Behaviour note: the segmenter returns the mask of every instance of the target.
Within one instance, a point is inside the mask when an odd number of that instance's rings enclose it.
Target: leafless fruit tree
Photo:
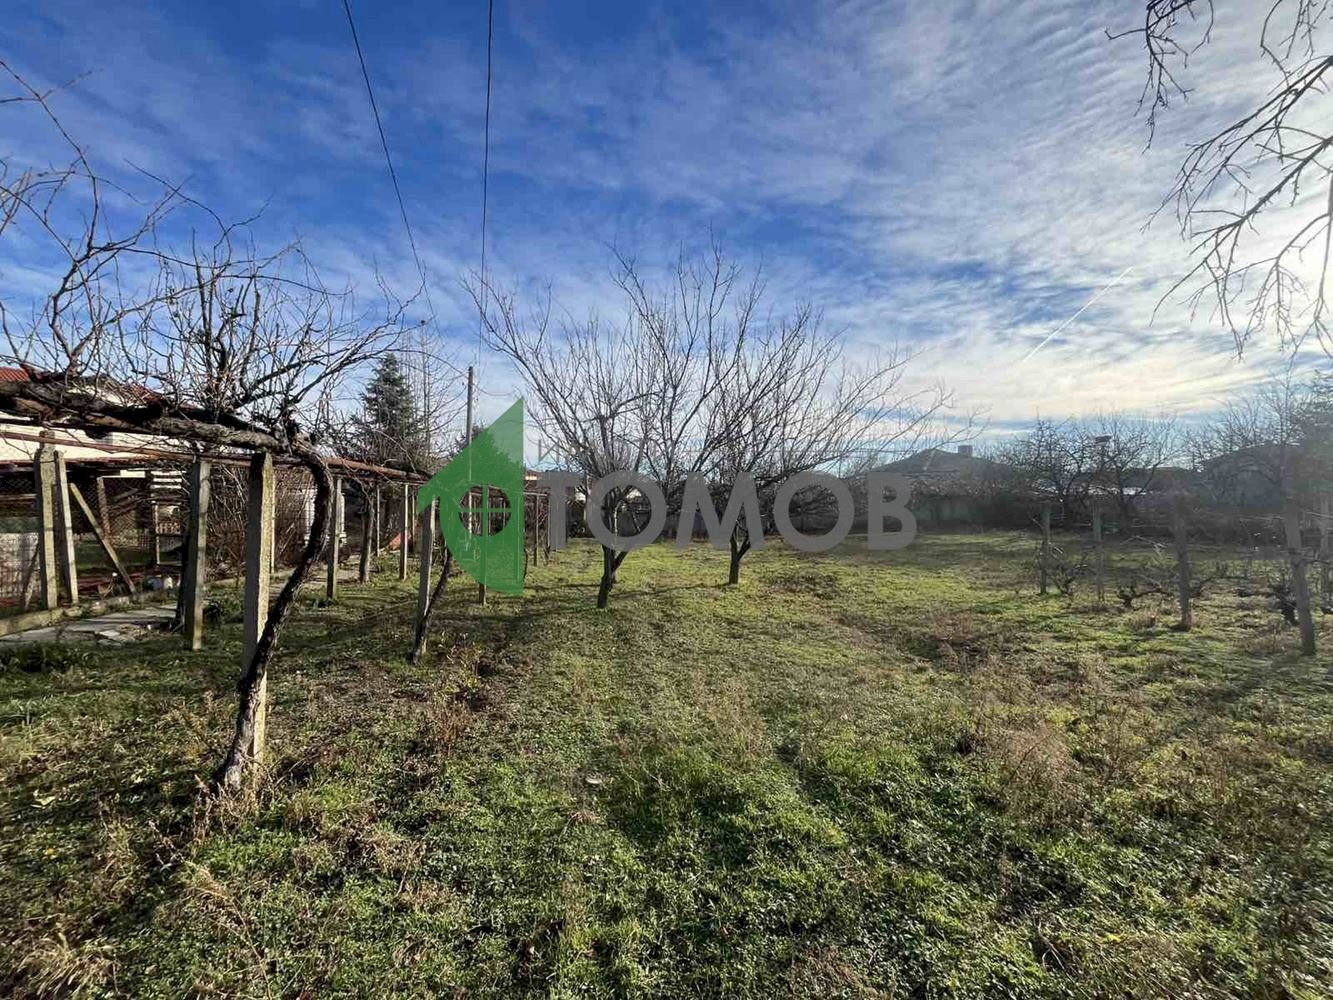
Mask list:
[[[22,324],[9,304],[0,307],[5,344],[0,359],[24,367],[30,381],[0,383],[0,409],[54,425],[152,435],[194,443],[205,449],[260,451],[293,458],[310,472],[315,486],[314,516],[308,540],[271,609],[240,682],[240,701],[233,740],[216,777],[222,788],[238,788],[248,770],[260,690],[299,588],[326,546],[333,479],[315,435],[306,428],[326,414],[338,383],[399,340],[403,308],[385,288],[383,309],[364,311],[348,289],[329,290],[297,244],[260,256],[245,238],[246,226],[229,226],[169,186],[138,217],[119,231],[105,207],[106,183],[53,112],[49,93],[38,92],[0,62],[19,89],[9,108],[41,114],[71,151],[68,166],[26,169],[0,161],[0,234],[44,241],[61,261],[51,288]],[[161,244],[161,224],[171,211],[199,212],[216,236],[205,242],[195,236],[181,253]]]
[[[1232,501],[1272,505],[1279,514],[1285,538],[1292,591],[1304,654],[1314,655],[1315,639],[1305,547],[1301,536],[1302,512],[1315,507],[1321,484],[1326,483],[1330,472],[1325,404],[1320,395],[1289,372],[1261,384],[1249,395],[1230,401],[1213,421],[1191,435],[1191,451],[1211,490]]]
[[[514,296],[475,282],[472,287],[490,344],[513,362],[528,389],[534,421],[589,481],[623,469],[639,474],[661,493],[668,517],[681,516],[687,481],[697,476],[707,479],[713,501],[727,501],[729,486],[741,472],[753,474],[770,507],[777,482],[798,472],[862,461],[917,436],[950,401],[942,387],[909,392],[901,382],[908,356],[895,350],[887,359],[858,365],[846,361],[840,339],[821,330],[819,311],[806,304],[777,319],[764,306],[765,284],[714,246],[697,258],[679,254],[657,279],[626,254],[617,254],[613,280],[624,298],[624,318],[613,327],[594,314],[580,323],[568,318],[553,326],[550,293],[522,312]],[[641,530],[646,505],[639,489],[620,486],[605,493],[599,513],[604,524]],[[605,607],[626,552],[605,546],[597,606]],[[738,579],[740,561],[763,526],[738,521],[732,536],[731,579]]]
[[[772,527],[777,486],[791,476],[819,469],[858,474],[886,460],[965,436],[971,428],[970,417],[948,429],[942,418],[952,405],[952,396],[942,384],[910,389],[903,380],[913,355],[894,346],[885,354],[857,364],[848,359],[840,337],[823,329],[819,312],[806,303],[772,324],[756,328],[745,338],[739,357],[711,401],[710,423],[722,429],[708,470],[715,505],[730,505],[733,486],[743,474],[752,477],[758,500],[759,524],[738,516],[730,534],[729,584],[738,584],[741,562],[765,528]]]

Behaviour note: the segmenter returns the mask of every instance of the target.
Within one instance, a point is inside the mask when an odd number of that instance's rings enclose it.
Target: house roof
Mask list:
[[[1001,463],[969,454],[962,454],[935,448],[930,448],[895,462],[887,464],[882,468],[909,475],[932,477],[979,477],[1008,468]]]
[[[10,367],[0,367],[0,382],[26,382],[31,380],[28,372],[23,369]]]

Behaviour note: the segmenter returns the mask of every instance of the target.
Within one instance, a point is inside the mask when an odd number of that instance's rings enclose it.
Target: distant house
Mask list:
[[[885,465],[885,469],[907,475],[910,479],[921,482],[964,481],[991,481],[1010,470],[1009,466],[984,458],[975,456],[973,445],[959,445],[954,452],[930,447],[907,458]]]
[[[1006,464],[975,455],[973,446],[964,444],[951,451],[931,447],[881,468],[905,475],[912,484],[912,499],[909,505],[920,521],[925,523],[990,525],[1025,524],[1031,515],[1029,499],[1018,495],[1012,488],[1014,470]]]
[[[1238,508],[1276,510],[1281,506],[1282,450],[1278,445],[1261,444],[1241,448],[1200,462],[1201,477],[1214,502]]]

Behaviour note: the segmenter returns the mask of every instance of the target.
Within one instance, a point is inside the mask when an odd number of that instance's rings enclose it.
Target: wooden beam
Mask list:
[[[38,581],[41,604],[46,610],[53,610],[59,606],[59,598],[55,533],[55,450],[49,446],[42,446],[37,451],[34,462],[35,498],[38,527]]]
[[[26,612],[32,596],[33,585],[36,577],[36,569],[39,559],[39,552],[36,546],[28,559],[21,584],[19,604],[20,612]]]
[[[428,612],[431,593],[431,577],[437,506],[438,501],[432,501],[420,514],[418,532],[419,580],[418,597],[415,622],[418,632]]]
[[[69,491],[78,508],[90,525],[97,541],[130,595],[136,594],[136,587],[128,571],[108,538],[103,535],[90,507],[76,485],[70,483]]]
[[[205,458],[195,458],[188,475],[189,509],[189,521],[186,531],[187,544],[182,567],[184,634],[187,646],[192,650],[201,650],[204,630],[203,609],[206,585],[205,574],[207,555],[207,529],[210,495],[211,463]]]
[[[97,508],[103,533],[109,538],[113,537],[113,531],[106,484],[104,475],[95,478],[95,493],[97,504]]]
[[[61,579],[66,591],[69,605],[76,605],[79,601],[77,570],[76,538],[70,501],[67,469],[64,455],[58,449],[55,453],[55,519],[57,535],[57,553]]]
[[[246,538],[246,563],[243,611],[243,643],[242,670],[246,668],[252,659],[270,611],[270,586],[273,561],[275,518],[275,486],[272,456],[268,453],[256,453],[250,461]],[[253,737],[249,752],[256,762],[262,760],[266,743],[267,679],[266,673],[257,692],[258,703]]]

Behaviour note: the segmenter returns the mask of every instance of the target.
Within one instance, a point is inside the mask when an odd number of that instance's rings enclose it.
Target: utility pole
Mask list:
[[[467,378],[465,447],[472,442],[474,419],[474,401],[475,391],[473,366],[468,366]],[[479,535],[487,534],[489,487],[483,484]],[[468,498],[469,516],[469,530],[477,532],[477,523],[471,512],[473,505],[471,486],[469,486]],[[486,603],[486,588],[484,583],[479,583],[477,600],[481,605]],[[482,557],[484,563],[484,553]]]

